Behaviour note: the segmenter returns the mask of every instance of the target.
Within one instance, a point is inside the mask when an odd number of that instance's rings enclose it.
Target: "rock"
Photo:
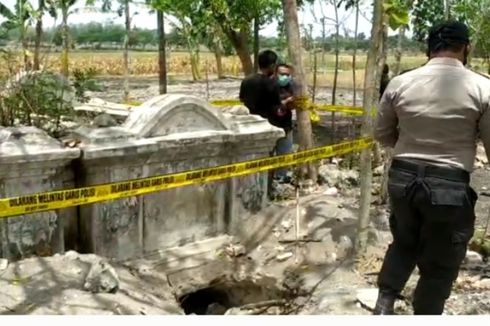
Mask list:
[[[468,267],[475,266],[479,265],[483,263],[483,259],[481,255],[478,253],[474,251],[469,251],[471,250],[467,251],[466,256],[463,262],[463,264],[467,266]]]
[[[281,225],[285,231],[289,231],[291,229],[292,225],[292,221],[288,219],[289,220],[283,220],[281,223]]]
[[[338,244],[338,254],[343,257],[349,254],[353,248],[354,246],[352,241],[351,238],[345,235],[344,235],[340,237]]]
[[[230,257],[238,257],[242,256],[246,254],[246,249],[243,245],[239,244],[230,244],[226,246],[224,250]]]
[[[389,223],[389,219],[390,213],[385,210],[381,210],[373,213],[373,223],[376,228],[381,231],[388,231],[390,230]]]
[[[337,186],[341,177],[341,173],[338,166],[337,166],[333,164],[328,164],[326,165],[321,165],[319,169],[319,173],[328,184],[333,187],[333,186]]]
[[[342,178],[344,183],[346,183],[351,186],[359,186],[360,183],[359,174],[357,171],[351,170],[345,170],[343,171],[342,172]]]
[[[64,256],[67,259],[73,260],[78,258],[79,255],[78,254],[76,251],[69,251],[65,253]]]
[[[290,252],[286,252],[281,254],[280,254],[276,256],[276,260],[280,261],[281,262],[285,261],[292,257],[293,255],[294,254]]]
[[[280,183],[275,180],[274,180],[272,184],[271,197],[274,199],[280,200],[294,198],[296,193],[295,189],[293,185],[284,183]]]
[[[327,256],[326,259],[327,264],[332,264],[336,262],[338,257],[336,253],[334,252],[330,253],[327,253],[326,256]]]
[[[246,106],[242,105],[237,105],[230,107],[226,107],[222,109],[223,113],[227,113],[233,115],[250,115],[249,110]]]
[[[97,116],[93,119],[92,125],[99,128],[105,128],[110,127],[117,126],[117,120],[112,116],[108,114],[104,113]]]
[[[358,289],[356,295],[356,300],[364,307],[370,310],[374,310],[376,303],[378,295],[378,289]]]
[[[2,259],[4,258],[0,259],[0,271],[7,269],[9,263],[7,259]]]
[[[483,187],[482,185],[481,190],[484,191],[488,190],[488,187],[484,186]]]
[[[216,302],[214,303],[209,304],[206,310],[206,315],[224,315],[227,311],[228,309],[222,305]]]
[[[476,282],[476,288],[479,290],[490,290],[490,280],[489,278],[485,278],[485,279],[480,280]]]
[[[485,152],[485,150],[482,144],[480,142],[477,146],[476,156],[476,160],[477,162],[481,162],[483,164],[487,164],[489,163],[488,158]]]
[[[325,195],[330,196],[334,196],[338,195],[339,192],[337,188],[335,187],[334,187],[327,189],[324,193]]]
[[[380,238],[379,233],[375,228],[371,227],[370,227],[368,231],[368,242],[372,245],[376,245],[378,242]]]
[[[484,166],[484,164],[480,161],[476,161],[474,164],[474,169],[482,169]]]
[[[306,181],[301,181],[299,185],[300,189],[300,195],[302,196],[306,196],[312,194],[315,190],[315,185],[313,181],[311,180],[304,180]]]
[[[377,167],[373,170],[373,176],[382,176],[384,172],[384,165],[381,165]]]
[[[337,166],[333,164],[328,164],[320,167],[319,169],[319,173],[329,186],[341,188],[347,186],[359,186],[359,172],[352,170],[342,170]]]
[[[107,263],[103,260],[99,260],[93,263],[85,280],[84,289],[93,293],[115,293],[118,291],[120,282],[117,274],[114,268]]]

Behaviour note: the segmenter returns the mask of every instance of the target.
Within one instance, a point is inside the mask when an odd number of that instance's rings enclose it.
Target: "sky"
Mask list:
[[[333,5],[329,4],[331,0],[317,0],[313,6],[308,6],[299,13],[300,24],[313,25],[313,34],[316,36],[321,36],[321,25],[319,21],[323,12],[327,18],[334,18],[334,9]],[[79,1],[80,4],[73,6],[80,11],[69,16],[69,25],[76,24],[93,22],[108,23],[112,21],[117,24],[123,24],[125,19],[114,14],[106,14],[83,11],[83,5],[86,1]],[[156,29],[156,16],[150,13],[148,8],[132,6],[132,12],[138,13],[133,17],[132,26],[140,28]],[[343,7],[339,9],[339,17],[343,24],[341,30],[341,34],[348,32],[353,35],[355,24],[355,14],[351,11],[345,11]],[[369,36],[371,28],[371,7],[368,5],[361,8],[361,15],[359,19],[359,32]],[[261,35],[266,36],[273,36],[277,34],[277,24],[273,23],[263,27],[261,31]],[[45,27],[52,27],[60,23],[55,21],[49,15],[45,15],[43,21]],[[9,8],[13,8],[16,0],[0,0],[4,4]],[[334,27],[331,21],[327,24],[327,35],[334,33]],[[167,25],[165,30],[169,31],[171,27]],[[33,5],[37,6],[37,1],[32,1]]]

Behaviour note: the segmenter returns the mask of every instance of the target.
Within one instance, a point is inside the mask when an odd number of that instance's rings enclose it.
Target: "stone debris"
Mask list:
[[[209,305],[206,310],[206,315],[223,315],[229,310],[224,306],[220,304],[220,303],[214,302]]]
[[[377,167],[373,170],[373,176],[382,176],[384,172],[384,165],[381,165]]]
[[[483,257],[478,253],[477,252],[468,250],[466,254],[466,256],[463,262],[463,263],[465,266],[466,267],[472,267],[477,266],[483,263]]]
[[[324,193],[325,195],[330,196],[337,196],[339,193],[338,189],[335,187],[330,187],[332,188],[328,188]]]
[[[104,128],[111,127],[119,125],[118,124],[117,120],[112,116],[108,114],[104,113],[95,117],[92,122],[92,125],[99,128]]]
[[[291,252],[284,252],[286,253],[282,253],[276,256],[276,260],[280,262],[282,262],[287,260],[292,257],[293,257],[293,253]]]
[[[312,180],[304,180],[306,181],[301,181],[299,184],[299,192],[300,196],[307,196],[315,192],[316,188],[316,186]]]
[[[0,271],[7,269],[9,263],[7,259],[0,259]]]
[[[243,245],[239,244],[228,244],[225,248],[224,250],[228,256],[233,257],[238,257],[242,256],[246,254],[246,249]]]
[[[333,164],[321,165],[318,172],[330,187],[344,188],[355,187],[359,186],[359,173],[354,170],[348,170],[340,169],[337,165]]]
[[[379,289],[376,288],[372,289],[358,289],[356,293],[356,301],[360,303],[363,307],[369,310],[374,310],[375,307],[378,294],[378,290]]]
[[[105,261],[101,259],[93,263],[85,280],[84,287],[85,290],[94,293],[115,293],[118,291],[120,282],[117,274],[113,267],[111,266]]]
[[[281,225],[285,232],[288,232],[291,228],[293,226],[293,222],[289,219],[285,220],[284,219],[281,223]]]
[[[230,107],[226,107],[222,109],[223,113],[227,113],[233,115],[250,115],[249,110],[246,106],[242,105],[237,105]]]
[[[480,143],[478,143],[476,155],[476,162],[482,163],[482,166],[487,164],[489,163],[488,158],[485,152],[484,146]]]

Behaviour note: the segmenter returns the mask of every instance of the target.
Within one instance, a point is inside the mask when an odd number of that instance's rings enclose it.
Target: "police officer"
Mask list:
[[[413,304],[414,314],[435,315],[443,313],[445,302],[450,295],[453,283],[457,278],[460,266],[465,256],[467,245],[474,232],[474,208],[477,196],[469,184],[475,156],[477,136],[482,138],[487,154],[490,153],[490,80],[465,68],[470,47],[468,27],[460,22],[448,21],[434,27],[429,31],[428,46],[429,61],[426,65],[398,76],[391,80],[381,100],[374,137],[383,145],[394,148],[394,158],[390,171],[388,184],[392,212],[389,223],[394,239],[387,251],[378,279],[379,293],[374,314],[393,314],[395,301],[400,294],[415,267],[419,268],[420,276],[414,294]]]

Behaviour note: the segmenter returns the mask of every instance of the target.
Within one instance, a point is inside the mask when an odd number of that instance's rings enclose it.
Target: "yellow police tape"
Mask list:
[[[221,166],[178,173],[98,185],[87,187],[47,192],[15,197],[0,199],[0,219],[13,216],[64,208],[147,194],[169,189],[215,181],[262,172],[282,167],[305,163],[361,150],[370,146],[373,141],[367,137],[356,140],[323,147],[316,148],[291,154],[260,159]]]
[[[304,99],[299,99],[295,101],[295,106],[304,110],[313,110],[333,112],[337,112],[344,113],[352,115],[363,115],[364,109],[360,107],[356,107],[343,105],[332,105],[312,103],[311,101]],[[218,107],[225,107],[237,105],[242,105],[243,103],[238,100],[225,99],[223,100],[211,100],[210,103]]]

